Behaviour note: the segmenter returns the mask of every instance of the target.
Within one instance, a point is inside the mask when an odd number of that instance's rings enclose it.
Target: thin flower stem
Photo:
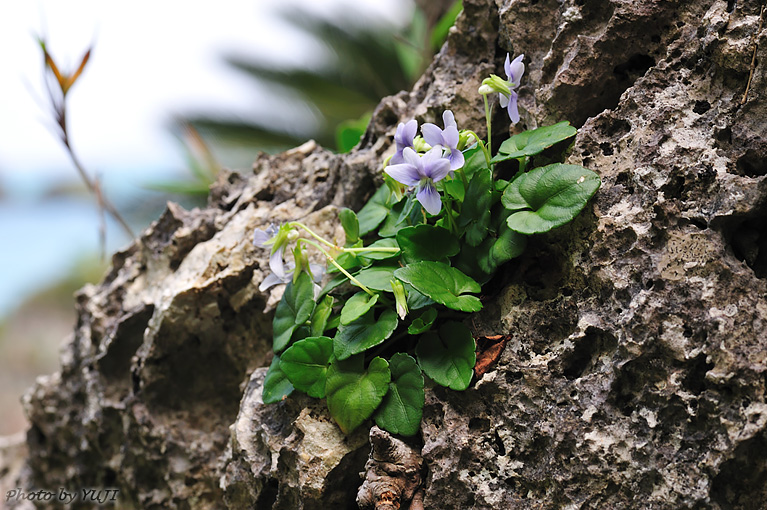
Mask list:
[[[319,250],[328,260],[333,265],[356,285],[360,287],[365,292],[372,296],[376,295],[363,284],[360,282],[345,269],[337,263],[333,256],[318,244],[313,241],[306,239],[301,239],[296,242],[302,242],[311,246]]]
[[[373,252],[373,251],[397,253],[401,250],[396,247],[371,247],[349,248],[340,247],[326,240],[314,232],[308,227],[302,223],[297,221],[289,222],[289,225],[299,227],[305,230],[313,237],[324,244],[334,249],[342,252],[355,253]]]
[[[490,168],[491,164],[491,158],[487,148],[484,143],[478,135],[474,132],[470,130],[465,131],[469,133],[476,139],[478,144],[483,152],[488,168]]]
[[[468,189],[468,181],[465,174],[463,167],[459,168],[461,169],[456,170],[456,173],[458,173],[461,179],[464,186],[464,190]]]
[[[312,230],[308,227],[302,223],[297,221],[294,221],[289,223],[290,226],[294,226],[299,227],[303,229],[307,232],[313,237],[324,244],[334,249],[340,249],[336,245],[326,240],[317,234]]]
[[[488,154],[492,154],[491,128],[491,108],[489,105],[486,94],[483,94],[484,105],[486,117],[487,133],[487,147],[486,158]],[[489,158],[488,160],[488,166],[489,164]]]
[[[446,196],[445,199],[445,205],[446,215],[451,232],[457,235],[458,234],[457,230],[457,226],[454,219],[453,215],[452,204],[453,202],[451,198]]]
[[[386,252],[397,253],[401,250],[396,247],[362,247],[358,248],[337,248],[343,252],[354,253],[377,252]]]

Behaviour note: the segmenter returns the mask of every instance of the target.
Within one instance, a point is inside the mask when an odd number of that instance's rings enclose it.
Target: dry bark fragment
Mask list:
[[[402,508],[417,510],[423,510],[422,478],[423,462],[421,455],[410,446],[375,425],[370,432],[371,453],[365,467],[366,471],[362,475],[365,479],[357,494],[357,502],[361,510],[396,510]]]

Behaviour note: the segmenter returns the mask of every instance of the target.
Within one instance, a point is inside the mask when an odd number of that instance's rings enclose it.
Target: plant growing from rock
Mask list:
[[[425,379],[460,392],[471,384],[475,361],[475,339],[462,320],[483,307],[478,295],[500,266],[523,253],[529,235],[543,233],[572,221],[600,186],[600,178],[582,166],[556,163],[535,167],[536,156],[549,147],[572,138],[577,132],[567,121],[514,135],[501,144],[494,158],[490,144],[490,109],[487,95],[497,93],[512,122],[519,121],[516,89],[524,72],[523,55],[505,62],[506,80],[491,74],[478,90],[484,96],[488,135],[487,144],[470,130],[459,131],[452,112],[444,111],[442,127],[428,123],[421,126],[421,137],[415,120],[400,124],[395,135],[396,152],[384,165],[384,183],[358,213],[345,208],[339,215],[346,237],[343,247],[325,239],[298,221],[254,232],[255,245],[271,248],[270,265],[272,272],[261,286],[262,290],[276,283],[288,284],[273,319],[275,355],[264,382],[263,403],[278,402],[297,390],[316,398],[325,398],[331,415],[346,434],[372,417],[381,429],[407,436],[416,434],[421,424]],[[517,172],[509,181],[498,176],[497,163],[515,159]],[[308,248],[318,249],[328,261],[327,269],[310,264],[304,252]],[[283,254],[292,246],[294,263],[286,265]]]

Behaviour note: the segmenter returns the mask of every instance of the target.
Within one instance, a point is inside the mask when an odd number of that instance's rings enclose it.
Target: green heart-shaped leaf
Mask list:
[[[492,244],[488,254],[488,264],[489,272],[493,272],[502,264],[522,254],[526,248],[527,242],[527,237],[507,228],[503,228],[500,236],[492,241]]]
[[[498,150],[499,153],[491,161],[496,162],[530,156],[537,154],[557,143],[572,137],[577,133],[577,129],[569,125],[569,122],[565,121],[553,125],[542,127],[524,132],[513,136],[502,143]]]
[[[556,163],[548,166],[537,168],[528,173],[521,175],[510,184],[504,192],[502,199],[503,206],[513,212],[506,221],[510,229],[525,234],[543,233],[567,223],[575,217],[599,188],[601,181],[597,174],[581,166]]]
[[[460,245],[457,238],[447,229],[426,224],[406,227],[398,231],[396,235],[396,240],[402,251],[403,260],[408,263],[426,260],[437,261],[444,261],[460,252]]]
[[[347,300],[342,309],[340,319],[340,324],[349,324],[363,315],[374,306],[378,299],[379,294],[375,294],[372,296],[362,291],[355,294]]]
[[[464,228],[466,242],[472,246],[478,246],[486,236],[491,219],[491,207],[493,203],[492,182],[492,174],[489,170],[483,169],[475,173],[469,184],[458,221],[459,227]]]
[[[455,199],[460,202],[464,202],[465,193],[465,189],[463,183],[461,179],[456,178],[454,179],[440,181],[443,183],[442,185],[446,193],[451,197]]]
[[[309,396],[317,398],[325,398],[326,373],[333,353],[333,340],[327,337],[320,336],[318,337],[310,337],[297,342],[287,349],[280,357],[280,367],[289,380],[293,387],[308,394]]]
[[[342,360],[380,344],[388,338],[396,328],[398,323],[397,315],[394,309],[388,308],[383,311],[377,321],[372,309],[363,316],[347,325],[340,325],[333,341],[335,358]]]
[[[289,281],[281,300],[276,308],[273,323],[273,351],[278,354],[289,345],[292,335],[296,327],[306,322],[310,317],[315,305],[313,298],[313,283],[310,276],[303,271],[294,283]]]
[[[396,266],[372,266],[361,271],[353,276],[361,283],[370,289],[380,291],[393,292],[390,282]]]
[[[389,389],[375,415],[377,425],[391,433],[411,436],[417,433],[420,425],[425,398],[424,393],[424,379],[420,368],[412,357],[404,353],[398,353],[391,357],[389,364],[391,379]]]
[[[264,404],[269,404],[281,401],[293,392],[294,388],[284,372],[280,369],[280,357],[275,355],[265,377],[262,390],[262,400]]]
[[[386,217],[390,210],[389,200],[390,192],[386,185],[380,187],[365,205],[357,214],[359,229],[358,235],[363,236],[374,230]]]
[[[399,279],[413,286],[416,290],[437,302],[456,310],[468,312],[474,312],[481,309],[482,305],[478,298],[465,293],[478,293],[481,289],[478,283],[457,269],[439,262],[424,261],[405,266],[394,271],[394,275]]]
[[[456,322],[447,322],[440,327],[438,333],[431,331],[423,335],[416,347],[416,353],[420,366],[429,377],[439,384],[458,391],[465,390],[470,384],[476,359],[475,352],[475,343],[470,331],[464,324]]]
[[[339,211],[339,219],[344,230],[346,238],[346,245],[352,245],[358,241],[360,232],[360,228],[358,218],[356,214],[350,209],[344,208]]]
[[[413,311],[435,304],[435,301],[418,291],[410,284],[405,284],[404,286],[406,290],[407,296],[407,305],[409,310]]]
[[[334,301],[333,296],[326,295],[319,301],[314,310],[311,317],[311,325],[310,336],[322,336],[327,327],[328,320],[331,314]]]
[[[476,145],[470,149],[464,151],[465,162],[461,170],[465,175],[467,179],[471,179],[476,171],[483,169],[487,169],[488,167],[484,152],[478,144],[474,144]]]
[[[327,405],[331,415],[344,433],[349,434],[364,421],[369,418],[380,404],[384,396],[388,392],[391,376],[387,361],[379,357],[375,357],[370,363],[366,371],[364,367],[364,355],[358,355],[345,360],[337,360],[331,363],[327,371],[326,390]]]
[[[420,334],[428,330],[436,319],[437,317],[437,311],[433,308],[427,308],[420,316],[414,319],[408,327],[408,333],[412,335]]]

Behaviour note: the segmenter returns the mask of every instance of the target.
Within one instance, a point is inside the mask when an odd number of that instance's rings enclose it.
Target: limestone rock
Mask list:
[[[464,11],[439,54],[413,90],[382,100],[359,147],[348,155],[335,155],[310,143],[278,156],[259,156],[250,175],[223,173],[205,210],[185,211],[174,205],[129,249],[114,256],[112,269],[100,285],[86,287],[78,297],[79,321],[62,357],[62,371],[40,380],[25,399],[32,426],[27,438],[29,456],[19,484],[41,487],[118,487],[126,504],[141,508],[353,508],[368,452],[365,430],[343,438],[318,402],[295,396],[273,406],[261,405],[259,388],[270,357],[270,297],[256,290],[268,267],[265,253],[251,246],[252,230],[290,219],[304,219],[333,236],[336,207],[359,208],[380,181],[380,160],[393,152],[392,137],[399,121],[436,122],[445,108],[453,109],[459,126],[484,133],[484,115],[477,87],[490,72],[501,74],[506,52],[526,54],[527,74],[520,89],[521,129],[568,119],[580,129],[568,159],[598,172],[604,184],[589,207],[570,225],[532,239],[524,255],[506,265],[488,287],[484,310],[466,321],[477,335],[503,334],[509,338],[500,360],[465,392],[429,388],[418,445],[425,470],[422,486],[424,509],[767,509],[767,71],[767,34],[757,0],[464,0]],[[508,119],[500,111],[494,118],[495,146],[510,130]]]

